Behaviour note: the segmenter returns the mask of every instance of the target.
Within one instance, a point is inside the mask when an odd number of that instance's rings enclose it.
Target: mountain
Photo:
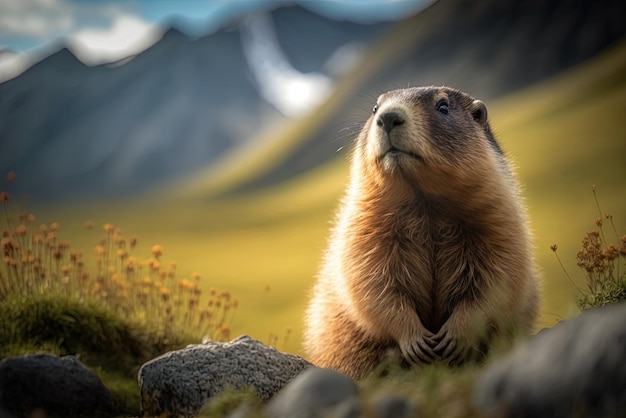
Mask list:
[[[410,86],[443,84],[461,89],[487,102],[496,98],[554,75],[593,57],[606,48],[624,39],[626,32],[622,19],[626,14],[626,3],[619,0],[609,0],[604,2],[557,0],[552,1],[532,0],[522,2],[515,0],[440,0],[421,12],[400,22],[382,39],[370,48],[368,54],[355,71],[347,76],[336,93],[321,110],[302,125],[315,126],[295,139],[299,143],[268,169],[251,175],[232,188],[228,193],[239,193],[263,188],[293,178],[345,153],[337,151],[345,148],[368,116],[378,94],[388,90]]]
[[[537,82],[591,58],[625,36],[626,27],[622,24],[626,3],[618,0],[590,1],[439,0],[421,12],[395,24],[366,25],[329,19],[299,7],[284,7],[271,11],[277,40],[288,61],[297,71],[325,73],[336,78],[334,95],[317,111],[300,121],[288,121],[264,98],[241,43],[243,19],[228,22],[219,31],[195,39],[172,27],[160,41],[142,53],[114,65],[85,66],[68,49],[59,50],[14,79],[0,84],[0,172],[15,171],[20,180],[11,185],[13,193],[27,193],[42,199],[109,197],[125,196],[160,189],[165,181],[185,180],[202,171],[212,175],[229,156],[261,153],[258,137],[292,135],[290,148],[270,164],[249,172],[230,192],[261,189],[292,178],[335,158],[355,134],[355,130],[367,118],[378,93],[409,85],[443,84],[458,87],[486,101]],[[349,57],[356,50],[367,52],[354,70],[342,76],[336,71],[335,58]]]
[[[626,25],[622,22],[626,12],[626,3],[616,0],[602,2],[557,0],[548,2],[540,0],[517,1],[511,0],[443,0],[403,23],[405,32],[411,27],[420,29],[412,35],[412,41],[396,59],[372,81],[384,88],[392,88],[391,80],[405,79],[412,83],[450,84],[488,99],[522,88],[591,58],[610,44],[626,35]]]
[[[173,28],[167,31],[159,42],[131,59],[109,65],[90,67],[83,64],[68,49],[63,48],[34,65],[18,77],[0,84],[0,171],[15,171],[20,179],[11,186],[14,192],[31,194],[42,200],[51,199],[123,196],[155,188],[165,180],[175,179],[212,164],[233,148],[251,139],[264,129],[283,121],[283,116],[260,96],[259,86],[253,77],[241,43],[240,21],[234,20],[216,32],[197,38],[192,38]],[[368,43],[388,25],[365,25],[335,21],[317,15],[301,7],[283,7],[271,12],[279,42],[284,42],[287,58],[303,71],[322,71],[333,52],[351,42]]]

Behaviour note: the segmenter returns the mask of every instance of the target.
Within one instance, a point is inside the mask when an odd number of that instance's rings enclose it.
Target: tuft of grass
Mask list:
[[[212,339],[229,339],[230,329],[227,323],[234,315],[238,303],[227,290],[219,291],[209,288],[209,300],[203,308],[200,302],[202,291],[198,285],[201,280],[200,274],[195,272],[188,278],[177,279],[175,261],[165,266],[162,260],[163,250],[160,245],[152,245],[149,257],[143,258],[137,253],[137,237],[126,238],[119,229],[108,223],[102,226],[102,235],[94,248],[96,266],[87,266],[82,248],[74,251],[69,242],[61,240],[59,235],[60,227],[58,223],[35,225],[35,216],[24,211],[20,212],[17,220],[11,218],[7,203],[10,199],[8,192],[2,192],[0,199],[3,208],[6,227],[2,232],[0,247],[3,258],[0,264],[0,302],[16,295],[56,295],[60,297],[75,297],[80,301],[93,301],[130,319],[145,323],[164,338],[171,333],[187,332]],[[93,229],[93,224],[87,221],[85,229]],[[15,180],[15,175],[10,172],[6,179]]]
[[[118,407],[119,413],[123,416],[138,416],[138,407],[141,401],[137,386],[137,382],[135,378],[136,372],[131,380],[125,373],[99,367],[94,367],[93,370],[99,377],[111,393]]]
[[[358,383],[361,389],[364,408],[367,416],[377,416],[373,409],[375,400],[390,396],[400,396],[407,399],[414,407],[414,416],[435,417],[473,417],[480,416],[472,404],[472,399],[474,388],[474,383],[482,368],[479,363],[471,362],[458,367],[451,368],[447,365],[437,363],[417,368],[409,368],[403,367],[399,357],[395,359],[392,355],[372,373]],[[490,354],[489,359],[495,356]]]
[[[183,330],[213,339],[229,339],[230,329],[226,322],[234,315],[238,303],[227,290],[219,291],[211,287],[208,302],[203,309],[199,303],[202,292],[197,283],[201,280],[200,274],[194,271],[191,278],[176,279],[176,263],[171,261],[167,267],[162,264],[163,249],[158,245],[151,246],[151,256],[142,259],[136,252],[137,238],[126,239],[119,229],[110,224],[104,224],[102,230],[104,235],[95,246],[96,265],[90,269],[84,260],[83,250],[72,250],[69,242],[59,239],[60,224],[56,223],[34,227],[35,218],[33,214],[20,213],[18,223],[12,221],[7,210],[8,194],[3,191],[2,201],[7,228],[3,230],[0,243],[3,259],[0,269],[0,302],[14,295],[54,294],[60,296],[74,296],[81,300],[94,301],[129,318],[158,327],[157,331],[164,337],[169,333]],[[89,222],[86,227],[93,229]]]
[[[374,372],[357,383],[361,391],[360,398],[364,417],[377,417],[375,402],[387,396],[400,396],[408,400],[414,407],[414,416],[465,418],[482,416],[474,407],[472,399],[475,381],[481,370],[477,363],[457,368],[450,368],[444,365],[431,365],[416,369],[407,369],[391,363],[385,363]],[[245,411],[245,416],[254,417],[262,417],[265,406],[257,397],[254,390],[227,390],[215,397],[201,410],[198,416],[204,418],[222,417],[240,411]]]
[[[619,236],[611,213],[604,214],[599,204],[595,186],[592,189],[599,216],[595,221],[596,229],[587,232],[581,242],[581,247],[578,251],[575,258],[578,266],[584,274],[588,289],[582,289],[576,285],[559,258],[557,251],[557,245],[552,245],[551,248],[566,275],[579,292],[577,304],[581,310],[601,306],[626,300],[626,235]],[[612,228],[608,239],[604,229],[606,219]]]
[[[75,296],[48,294],[36,294],[34,295],[12,295],[0,302],[0,353],[5,353],[11,351],[16,352],[20,346],[27,352],[32,347],[37,347],[51,354],[74,354],[92,364],[101,364],[121,370],[130,369],[169,349],[184,343],[185,337],[171,334],[170,339],[163,339],[157,331],[148,324],[128,320],[117,312],[111,310],[96,301],[82,300]]]
[[[171,336],[167,341],[153,330],[146,328],[146,324],[134,322],[94,301],[80,300],[77,296],[52,294],[25,295],[15,294],[4,299],[0,304],[0,357],[8,357],[43,353],[58,356],[73,355],[97,373],[111,392],[122,413],[136,415],[140,399],[137,387],[136,377],[139,366],[153,357],[171,349],[182,347],[186,343],[181,336]]]
[[[61,239],[59,223],[35,225],[36,217],[22,209],[14,217],[9,205],[11,198],[8,192],[0,192],[0,226],[4,223],[0,243],[0,358],[29,354],[44,353],[58,356],[71,354],[96,371],[111,391],[124,414],[137,415],[140,401],[136,378],[139,367],[147,361],[161,354],[204,339],[219,340],[230,339],[230,322],[238,306],[238,302],[229,291],[209,288],[202,303],[201,275],[195,271],[187,278],[178,278],[176,262],[163,265],[163,248],[159,245],[152,246],[147,257],[140,256],[137,237],[126,238],[119,229],[108,223],[103,225],[93,248],[95,264],[89,265],[82,249],[74,249],[70,243]],[[15,180],[15,173],[9,173],[6,178],[9,183]],[[94,229],[92,222],[87,222],[84,227],[90,231]]]
[[[218,394],[203,406],[197,416],[201,418],[219,418],[229,416],[244,416],[250,418],[261,418],[266,416],[262,413],[263,403],[257,395],[255,388],[249,387],[237,390],[230,387]]]

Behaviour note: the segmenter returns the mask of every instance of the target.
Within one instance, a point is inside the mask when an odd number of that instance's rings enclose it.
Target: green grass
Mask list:
[[[0,358],[30,354],[73,355],[97,373],[112,393],[122,414],[134,415],[138,414],[139,398],[136,376],[139,366],[157,355],[182,346],[187,342],[183,339],[177,340],[175,334],[169,334],[170,341],[166,342],[158,333],[146,328],[146,324],[129,321],[126,317],[95,302],[82,300],[71,296],[65,297],[58,294],[11,295],[0,302]]]
[[[481,416],[473,405],[473,391],[476,378],[482,369],[478,365],[474,364],[454,369],[438,364],[423,367],[418,374],[412,369],[401,368],[399,362],[390,359],[357,384],[360,390],[360,404],[365,417],[379,416],[376,412],[375,405],[377,400],[390,396],[406,398],[414,408],[414,416],[435,417],[477,417]],[[252,391],[226,391],[213,398],[198,416],[205,418],[216,418],[225,416],[242,405],[247,405],[253,417],[257,416],[261,417],[264,405],[259,403]]]

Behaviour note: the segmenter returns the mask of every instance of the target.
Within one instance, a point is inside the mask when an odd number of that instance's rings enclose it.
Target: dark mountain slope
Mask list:
[[[337,50],[341,46],[353,43],[360,44],[364,47],[391,27],[392,23],[383,22],[369,25],[355,23],[347,21],[336,21],[304,10],[299,7],[286,7],[277,9],[272,14],[279,43],[293,66],[302,72],[324,71],[324,64]]]
[[[104,66],[88,67],[79,62],[68,50],[64,49],[42,61],[17,78],[0,85],[0,167],[19,172],[21,189],[41,197],[57,195],[101,195],[130,193],[174,175],[188,172],[210,162],[254,132],[263,117],[278,117],[278,113],[261,100],[247,73],[245,59],[239,47],[238,32],[224,31],[193,41],[172,29],[154,46],[124,65],[112,68]],[[237,113],[247,113],[246,123],[235,122]]]
[[[589,58],[626,34],[623,18],[626,14],[626,3],[614,0],[604,2],[559,0],[553,1],[530,0],[521,2],[512,0],[442,0],[426,11],[422,17],[416,15],[404,24],[418,28],[431,23],[428,36],[418,36],[393,65],[376,77],[375,83],[391,87],[393,78],[406,79],[415,84],[455,84],[484,98],[492,98],[548,77]]]
[[[354,135],[355,128],[367,118],[378,94],[391,89],[420,85],[443,84],[459,88],[487,101],[556,74],[595,55],[626,35],[626,26],[621,22],[626,13],[626,3],[616,0],[597,2],[558,0],[553,1],[533,0],[522,2],[511,0],[440,0],[424,11],[397,24],[387,37],[372,47],[366,60],[355,73],[348,76],[350,86],[331,98],[328,105],[333,107],[331,114],[301,139],[301,146],[265,173],[232,191],[238,193],[270,186],[303,173],[337,156],[337,150],[347,145]]]
[[[175,179],[218,161],[225,153],[254,137],[264,128],[284,118],[260,96],[241,45],[239,22],[235,20],[215,33],[199,38],[191,38],[175,29],[170,29],[155,45],[126,62],[111,66],[85,67],[68,49],[63,49],[38,63],[16,78],[0,84],[0,172],[15,171],[21,180],[13,185],[15,193],[28,193],[40,199],[72,197],[76,198],[122,196],[158,187],[163,181]],[[301,69],[321,71],[332,53],[347,42],[369,42],[385,25],[367,26],[335,21],[321,17],[301,7],[287,7],[272,12],[279,41],[287,44],[287,54]]]

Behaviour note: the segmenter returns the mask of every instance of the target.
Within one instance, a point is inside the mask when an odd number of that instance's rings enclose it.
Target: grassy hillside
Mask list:
[[[32,208],[39,222],[60,222],[60,237],[91,255],[99,235],[82,227],[85,220],[92,220],[96,226],[108,222],[122,228],[125,235],[139,237],[139,250],[149,255],[151,245],[160,244],[164,250],[163,261],[176,260],[180,278],[199,272],[205,295],[210,287],[230,290],[240,302],[232,325],[232,335],[245,333],[269,343],[271,334],[278,335],[277,348],[300,354],[302,321],[308,293],[323,251],[330,222],[346,181],[347,161],[339,159],[310,173],[268,190],[208,201],[192,194],[183,199],[166,192],[154,198],[85,206]],[[555,243],[559,245],[559,253],[573,276],[584,282],[573,261],[579,243],[586,230],[593,229],[597,211],[590,187],[595,183],[603,210],[614,213],[620,234],[626,233],[626,202],[624,198],[626,169],[626,45],[620,45],[589,63],[571,70],[557,78],[488,104],[493,126],[504,148],[515,160],[528,203],[539,263],[545,282],[541,327],[576,313],[574,288],[562,272],[549,246]],[[288,341],[284,341],[288,328],[293,329]]]
[[[559,253],[570,273],[581,287],[585,287],[582,273],[575,264],[574,259],[582,238],[587,231],[597,228],[593,221],[599,216],[591,189],[595,185],[602,210],[615,216],[617,231],[620,236],[626,233],[626,121],[622,116],[626,110],[626,44],[622,43],[590,63],[571,70],[554,79],[507,97],[491,106],[490,111],[498,134],[504,147],[512,156],[518,167],[518,173],[525,189],[535,240],[537,258],[544,275],[544,307],[543,324],[550,324],[575,312],[572,302],[577,293],[558,266],[549,245],[558,244]],[[607,239],[615,239],[612,230],[607,227]]]
[[[450,0],[433,3],[425,9],[392,25],[389,31],[370,45],[358,65],[337,82],[337,88],[325,105],[303,119],[293,121],[287,126],[271,127],[246,144],[219,164],[176,184],[176,194],[244,193],[261,188],[266,188],[304,173],[338,156],[337,150],[347,145],[351,132],[368,117],[376,97],[384,91],[409,86],[445,84],[459,88],[483,100],[498,98],[556,74],[595,55],[608,45],[625,35],[624,26],[615,19],[623,10],[622,1],[612,0],[599,4],[586,2],[573,4],[564,0],[548,2],[537,0],[522,3],[512,0]]]

